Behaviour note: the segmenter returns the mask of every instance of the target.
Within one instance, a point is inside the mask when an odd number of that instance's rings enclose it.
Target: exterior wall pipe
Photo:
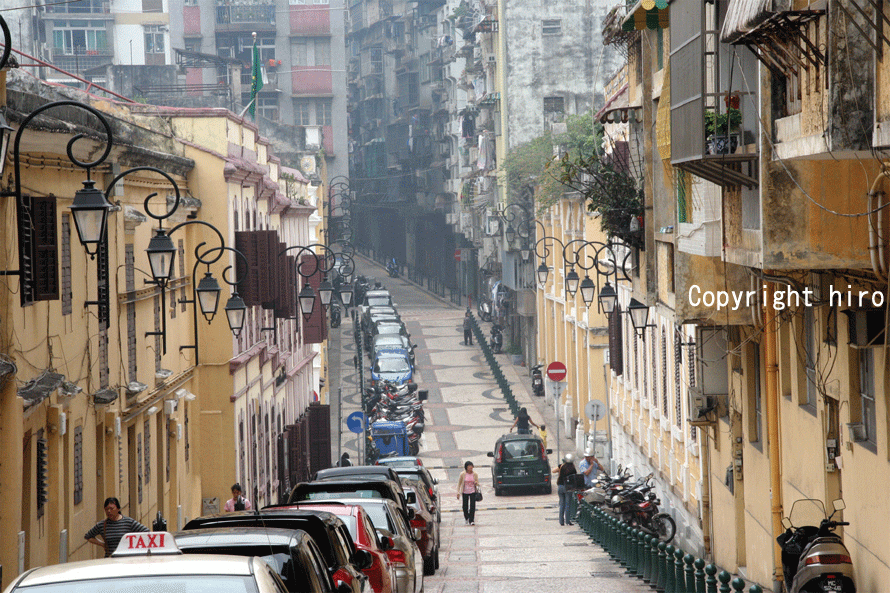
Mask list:
[[[770,281],[766,286],[766,301],[764,305],[764,329],[763,340],[765,348],[767,416],[767,423],[769,443],[770,481],[774,558],[774,582],[781,583],[783,579],[781,549],[775,540],[784,530],[782,523],[783,506],[781,476],[781,458],[779,438],[779,390],[776,313],[772,305],[773,301],[774,284]]]
[[[884,254],[882,216],[882,211],[875,212],[874,202],[876,197],[879,209],[883,204],[883,193],[877,191],[878,184],[883,178],[888,176],[888,171],[881,171],[875,179],[869,192],[868,197],[868,217],[869,251],[872,267],[874,272],[883,283],[887,280],[887,269]]]

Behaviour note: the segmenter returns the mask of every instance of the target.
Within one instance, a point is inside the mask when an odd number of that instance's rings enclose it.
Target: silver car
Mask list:
[[[268,564],[260,558],[219,555],[183,555],[176,546],[172,534],[164,532],[126,534],[116,552],[111,558],[66,563],[32,569],[18,576],[4,593],[141,593],[148,591],[155,593],[241,593],[255,590],[259,593],[288,593],[284,583]],[[132,550],[122,552],[130,540]]]
[[[416,540],[421,536],[411,528],[403,510],[393,500],[378,498],[345,498],[336,500],[348,505],[362,505],[379,535],[393,540],[393,549],[385,551],[395,567],[398,593],[421,593],[424,589],[423,557]]]

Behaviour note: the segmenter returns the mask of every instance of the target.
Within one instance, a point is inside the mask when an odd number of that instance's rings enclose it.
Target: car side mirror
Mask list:
[[[416,504],[417,502],[417,496],[415,492],[411,491],[406,493],[406,500],[407,504],[412,505]]]
[[[432,482],[434,485],[438,485],[439,482],[438,479],[433,478]]]
[[[383,551],[389,550],[394,548],[394,542],[392,537],[380,536],[380,546]]]
[[[494,453],[490,451],[487,454],[488,457],[492,457],[492,458],[494,457]]]
[[[416,516],[415,509],[411,508],[408,508],[406,514],[409,521],[414,519]]]
[[[833,501],[833,508],[835,512],[840,511],[845,509],[846,507],[845,503],[843,499],[837,499]]]
[[[363,570],[370,568],[373,564],[373,556],[366,550],[357,549],[353,555],[352,562],[358,570]]]
[[[353,589],[350,585],[343,581],[337,580],[336,583],[336,593],[352,593]]]
[[[428,400],[428,390],[424,389],[426,390],[419,390],[418,393],[418,400],[420,401],[424,401]]]
[[[548,454],[548,455],[553,453],[553,450],[548,448],[548,449],[545,450],[546,454]]]
[[[422,532],[420,528],[414,528],[412,532],[413,538],[416,541],[420,541],[422,538]]]
[[[791,528],[792,527],[792,523],[788,517],[784,517],[782,520],[782,524],[783,526],[786,530]]]

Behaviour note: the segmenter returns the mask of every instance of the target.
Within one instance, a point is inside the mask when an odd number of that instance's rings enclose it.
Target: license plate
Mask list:
[[[517,470],[517,476],[523,477],[528,475],[528,471],[526,470]]]
[[[842,582],[837,579],[825,579],[821,585],[822,590],[828,592],[837,592],[842,591]]]

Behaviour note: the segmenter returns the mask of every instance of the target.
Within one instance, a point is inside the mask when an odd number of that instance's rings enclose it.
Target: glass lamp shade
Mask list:
[[[516,234],[515,229],[511,225],[507,225],[505,231],[505,236],[508,243],[512,243],[515,238]]]
[[[243,328],[246,309],[245,301],[235,292],[228,300],[225,307],[225,311],[230,329],[235,337],[239,336]]]
[[[334,289],[330,282],[325,277],[319,286],[318,291],[321,302],[323,305],[328,306],[332,299]]]
[[[353,289],[351,285],[346,284],[342,286],[339,293],[341,301],[345,307],[349,307],[351,304],[353,296]]]
[[[172,276],[176,249],[171,239],[166,233],[166,229],[158,229],[155,236],[151,239],[146,250],[149,260],[152,275],[155,283],[164,287]]]
[[[209,271],[208,271],[198,284],[196,290],[198,303],[202,314],[208,322],[211,322],[217,312],[221,288],[219,284]]]
[[[566,291],[569,295],[574,296],[578,290],[580,281],[580,277],[573,268],[566,277],[565,284]]]
[[[531,250],[527,248],[524,248],[520,250],[521,256],[523,262],[528,262],[530,258]]]
[[[595,298],[596,287],[593,281],[586,275],[584,279],[580,284],[580,290],[583,302],[589,307]]]
[[[542,262],[538,267],[536,273],[538,281],[542,285],[546,283],[549,272],[549,269],[546,264]]]
[[[107,231],[107,217],[111,206],[106,199],[103,192],[95,188],[93,180],[87,180],[83,182],[84,188],[77,191],[70,209],[72,213],[79,240],[89,255],[94,258],[98,250],[99,245],[103,242]],[[0,122],[0,129],[2,129],[2,122]]]
[[[14,130],[8,123],[4,115],[0,112],[0,179],[4,175],[5,169],[6,158],[11,140]]]
[[[313,311],[316,297],[315,292],[307,282],[303,287],[298,296],[298,299],[301,311],[304,317],[308,319],[311,315]]]
[[[600,292],[599,299],[600,306],[601,306],[604,313],[608,315],[612,313],[617,303],[618,297],[614,287],[607,281]]]
[[[642,334],[647,326],[648,320],[649,308],[645,305],[632,297],[628,306],[628,311],[631,317],[631,321],[634,328],[637,333]]]

